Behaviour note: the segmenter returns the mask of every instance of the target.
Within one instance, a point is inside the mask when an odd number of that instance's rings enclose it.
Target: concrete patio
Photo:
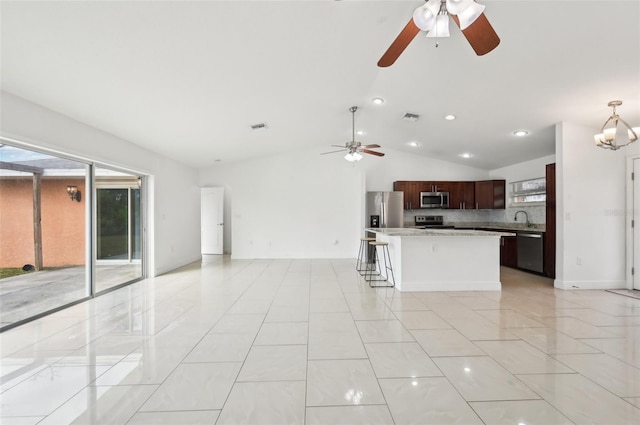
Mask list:
[[[7,278],[0,280],[0,328],[52,309],[62,306],[87,296],[86,281],[86,270],[84,266],[77,266],[65,268],[47,269],[40,271]],[[125,264],[123,265],[100,265],[96,266],[97,291],[100,292],[115,286],[141,277],[141,264]]]

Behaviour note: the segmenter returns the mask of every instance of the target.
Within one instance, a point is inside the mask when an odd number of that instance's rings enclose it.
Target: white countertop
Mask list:
[[[437,236],[463,236],[467,237],[472,236],[494,236],[498,237],[505,236],[516,236],[516,233],[493,231],[446,229],[427,229],[405,228],[366,228],[365,230],[368,232],[383,234],[390,236],[426,236],[430,237]]]

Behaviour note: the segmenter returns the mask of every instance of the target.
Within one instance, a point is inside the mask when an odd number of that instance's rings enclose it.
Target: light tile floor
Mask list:
[[[640,424],[640,300],[601,291],[555,291],[550,279],[503,268],[503,292],[474,292],[401,293],[392,289],[370,289],[354,270],[354,260],[264,260],[244,261],[215,256],[162,276],[137,283],[0,334],[1,424],[55,424],[78,423],[107,424],[512,424]]]

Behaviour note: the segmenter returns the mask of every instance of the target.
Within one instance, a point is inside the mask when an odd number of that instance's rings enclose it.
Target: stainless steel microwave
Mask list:
[[[449,192],[420,192],[420,208],[449,208]]]

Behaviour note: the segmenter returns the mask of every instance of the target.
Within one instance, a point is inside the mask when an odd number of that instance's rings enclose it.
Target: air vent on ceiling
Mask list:
[[[266,123],[259,123],[257,124],[251,125],[251,128],[253,131],[264,130],[268,128]]]
[[[417,114],[409,113],[405,113],[403,117],[402,118],[403,120],[415,122],[416,121],[419,119],[419,115]]]

